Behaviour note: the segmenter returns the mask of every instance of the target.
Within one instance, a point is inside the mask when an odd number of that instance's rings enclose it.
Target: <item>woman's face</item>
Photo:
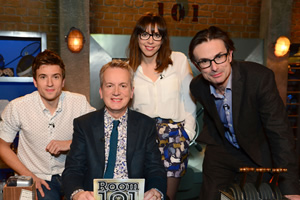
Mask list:
[[[146,33],[143,34],[139,35],[138,39],[139,47],[142,52],[144,58],[150,58],[155,56],[156,57],[159,50],[161,46],[162,42],[162,37],[158,37],[160,36],[160,34],[158,30],[157,25],[155,25],[155,32],[153,33],[151,33],[151,25],[149,25],[146,30]],[[144,38],[147,38],[147,33],[150,34],[149,38],[147,39]],[[141,35],[143,35],[144,40],[143,38],[142,40],[141,38]]]

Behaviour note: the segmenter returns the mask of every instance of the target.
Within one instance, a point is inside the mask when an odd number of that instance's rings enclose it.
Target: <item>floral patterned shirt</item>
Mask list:
[[[113,128],[113,121],[115,120],[119,120],[120,122],[118,126],[118,136],[117,151],[116,162],[114,172],[114,177],[112,178],[119,179],[126,179],[128,178],[128,174],[126,158],[127,137],[127,129],[128,109],[123,116],[118,119],[114,119],[107,111],[107,109],[105,109],[104,114],[104,121],[105,141],[105,166],[107,166],[109,153],[110,143],[109,145],[111,133]]]

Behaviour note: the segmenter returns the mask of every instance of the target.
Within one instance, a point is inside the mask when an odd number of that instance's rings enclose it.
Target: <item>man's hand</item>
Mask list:
[[[44,193],[42,187],[43,184],[46,188],[46,189],[51,190],[49,186],[45,180],[41,179],[36,176],[28,169],[27,169],[10,147],[10,144],[12,144],[4,141],[5,140],[0,139],[0,156],[2,160],[18,174],[26,176],[31,176],[36,183],[36,189],[40,192],[41,196],[45,197],[44,196]]]
[[[144,193],[144,200],[160,200],[161,198],[161,193],[157,190],[153,188],[152,189],[147,191],[147,192]]]
[[[61,154],[62,152],[66,152],[66,151],[70,150],[70,148],[71,140],[53,140],[47,145],[46,150],[46,151],[53,155],[57,156]]]
[[[45,189],[51,190],[51,189],[46,181],[37,177],[35,175],[31,178],[33,178],[33,182],[34,180],[36,184],[36,188],[40,193],[43,198],[45,196],[44,192],[42,188],[42,184],[43,185],[47,188]]]
[[[81,191],[74,195],[72,200],[95,200],[94,195],[94,193],[90,191]]]
[[[300,195],[286,195],[284,196],[290,200],[300,200]]]

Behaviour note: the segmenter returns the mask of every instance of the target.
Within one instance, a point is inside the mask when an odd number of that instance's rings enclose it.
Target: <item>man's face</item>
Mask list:
[[[133,96],[133,88],[131,87],[130,78],[130,74],[128,70],[120,68],[110,68],[106,69],[103,75],[103,84],[100,88],[99,90],[100,96],[103,100],[110,115],[114,117],[116,119],[120,118],[126,111],[128,104],[130,100]]]
[[[40,95],[45,105],[55,102],[58,102],[59,98],[60,95],[64,86],[65,79],[64,81],[62,74],[62,70],[59,65],[41,65],[39,69],[37,69],[36,74],[36,81],[34,78],[33,81],[36,88],[37,88]]]
[[[204,42],[196,46],[193,52],[194,55],[197,62],[199,61],[208,59],[211,60],[222,54],[228,53],[227,58],[225,62],[221,64],[217,64],[213,61],[211,62],[211,66],[205,69],[200,69],[203,76],[208,81],[217,88],[222,87],[226,87],[231,71],[231,66],[230,62],[232,61],[232,51],[227,52],[227,50],[223,41],[219,39],[214,39],[207,42]],[[199,65],[198,68],[200,68]]]

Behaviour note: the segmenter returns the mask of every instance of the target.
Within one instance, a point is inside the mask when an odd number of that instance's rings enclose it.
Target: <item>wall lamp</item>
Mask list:
[[[290,45],[290,41],[287,37],[283,36],[280,36],[277,40],[275,45],[274,54],[278,57],[282,57],[288,53],[289,51]]]
[[[65,42],[66,40],[68,48],[71,52],[75,53],[79,53],[82,49],[85,42],[85,39],[83,33],[78,29],[74,27],[72,27],[69,32],[65,37]]]

